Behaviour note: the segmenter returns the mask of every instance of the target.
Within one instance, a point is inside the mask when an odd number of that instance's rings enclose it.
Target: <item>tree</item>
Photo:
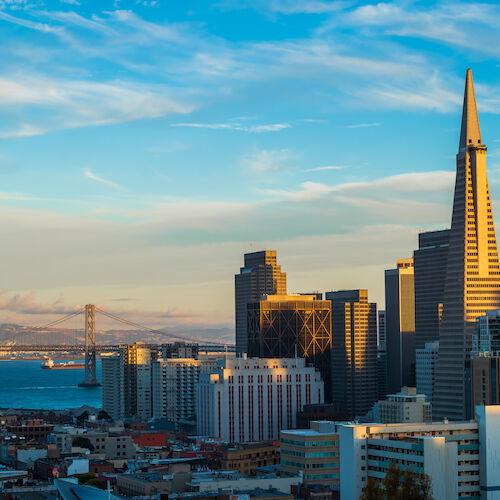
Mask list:
[[[92,452],[96,449],[94,447],[93,445],[88,438],[81,436],[77,436],[79,437],[74,438],[72,442],[72,446],[75,447],[85,448]]]
[[[100,420],[111,420],[111,418],[107,412],[103,410],[100,410],[97,417],[99,421]]]
[[[428,475],[421,473],[417,473],[409,468],[403,470],[393,463],[391,463],[381,484],[377,479],[370,477],[362,491],[361,500],[432,500],[431,491],[431,482]]]
[[[387,499],[395,500],[401,498],[398,494],[400,488],[402,472],[400,468],[393,463],[390,463],[385,476],[382,482],[383,488],[384,493]]]
[[[87,473],[77,474],[76,476],[78,479],[79,484],[84,484],[91,480],[92,479],[93,479],[97,476],[93,473],[89,473],[91,472]]]
[[[93,478],[86,482],[85,485],[93,486],[95,487],[103,490],[107,488],[107,485],[101,480],[97,478]]]
[[[383,500],[383,492],[381,488],[378,480],[372,477],[369,477],[365,486],[362,491],[362,496],[361,494],[360,500]]]

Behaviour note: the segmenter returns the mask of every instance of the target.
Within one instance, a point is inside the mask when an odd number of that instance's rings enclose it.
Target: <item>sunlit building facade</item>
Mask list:
[[[451,229],[450,233],[442,320],[439,335],[439,355],[436,374],[436,388],[433,400],[433,414],[437,417],[460,419],[465,416],[465,363],[469,357],[476,318],[485,315],[487,310],[500,309],[500,269],[491,203],[486,170],[486,149],[481,138],[471,72],[467,70],[457,166]]]
[[[311,366],[307,366],[304,358],[286,358],[282,359],[270,358],[244,358],[227,359],[225,367],[212,374],[201,374],[197,394],[197,434],[216,438],[220,438],[229,443],[258,441],[279,439],[280,431],[284,429],[292,429],[296,427],[296,414],[307,404],[324,403],[324,385],[318,370]]]
[[[248,303],[248,357],[273,358],[281,358],[302,357],[315,366],[320,372],[325,385],[325,401],[331,401],[331,358],[332,340],[331,305],[329,300],[318,300],[316,295],[270,295],[257,302]]]
[[[415,324],[414,301],[414,275],[413,258],[397,260],[395,269],[385,270],[385,323],[387,376],[386,391],[393,393],[397,392],[404,386],[415,386]]]
[[[256,252],[248,253],[244,255],[244,266],[240,269],[240,273],[235,276],[235,316],[236,350],[238,355],[247,352],[247,343],[248,339],[247,328],[247,303],[257,301],[264,295],[286,295],[287,291],[286,282],[286,273],[281,271],[281,267],[277,263],[276,250],[268,250]]]
[[[331,301],[332,317],[332,402],[338,405],[352,417],[365,415],[372,407],[374,402],[378,400],[377,374],[377,315],[376,304],[368,302],[368,290],[358,290],[327,292],[325,297]]]

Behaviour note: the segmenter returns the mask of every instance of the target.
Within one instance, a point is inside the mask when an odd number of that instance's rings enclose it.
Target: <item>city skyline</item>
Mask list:
[[[159,2],[101,2],[98,9],[73,1],[0,4],[4,50],[0,87],[2,186],[1,190],[4,270],[0,296],[1,321],[41,325],[55,313],[70,311],[76,304],[95,303],[152,325],[180,328],[234,328],[233,276],[240,267],[243,252],[276,249],[291,292],[365,288],[383,310],[383,272],[398,258],[411,257],[419,230],[445,229],[449,225],[453,194],[454,167],[463,75],[471,60],[488,157],[493,212],[498,211],[500,137],[495,136],[498,105],[496,54],[493,48],[500,11],[496,5],[468,4],[454,10],[449,4],[402,5],[294,1],[228,1],[167,6]]]

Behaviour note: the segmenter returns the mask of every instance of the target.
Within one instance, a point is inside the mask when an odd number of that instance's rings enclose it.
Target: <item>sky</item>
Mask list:
[[[492,3],[408,1],[371,3],[346,0],[0,0],[0,270],[0,323],[42,325],[89,302],[153,328],[166,327],[185,332],[209,329],[216,338],[234,326],[234,278],[246,252],[274,248],[288,278],[288,293],[367,288],[370,300],[384,306],[384,269],[394,267],[396,259],[412,256],[419,231],[449,227],[465,70],[472,68],[483,141],[488,147],[488,172],[494,212],[500,214],[500,6]]]

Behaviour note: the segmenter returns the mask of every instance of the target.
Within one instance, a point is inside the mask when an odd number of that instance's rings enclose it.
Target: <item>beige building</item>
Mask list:
[[[424,394],[417,394],[416,388],[412,387],[403,387],[400,393],[388,395],[386,400],[382,400],[377,403],[378,415],[377,421],[381,423],[409,423],[432,422],[432,413],[431,406]]]
[[[276,446],[271,443],[264,442],[260,443],[258,442],[239,445],[235,447],[230,447],[222,451],[221,464],[221,470],[225,470],[230,471],[235,470],[245,475],[255,475],[257,468],[262,467],[275,465],[279,463],[279,454]]]
[[[103,458],[112,460],[127,459],[135,457],[136,453],[136,448],[131,436],[111,435],[106,432],[71,432],[54,434],[54,440],[57,448],[60,453],[72,453],[74,448],[73,443],[77,438],[85,438],[90,442],[94,449],[90,454],[97,455],[101,455]]]
[[[442,319],[439,334],[439,356],[437,364],[435,394],[433,401],[434,416],[460,419],[464,417],[466,404],[464,400],[465,388],[464,364],[469,355],[476,318],[485,315],[486,311],[500,308],[500,269],[492,209],[486,170],[486,146],[482,144],[471,72],[467,69],[464,97],[459,149],[456,159],[457,167],[451,229],[450,233]]]
[[[310,485],[314,484],[340,486],[340,476],[339,439],[334,422],[322,421],[311,421],[311,429],[301,430],[289,430],[281,432],[280,443],[281,471],[293,474],[303,473],[304,485]]]

